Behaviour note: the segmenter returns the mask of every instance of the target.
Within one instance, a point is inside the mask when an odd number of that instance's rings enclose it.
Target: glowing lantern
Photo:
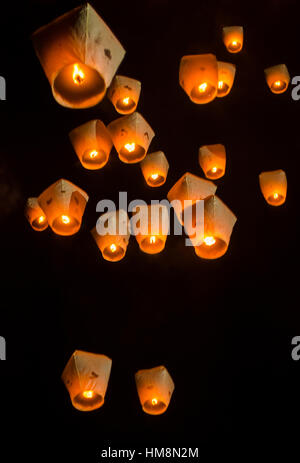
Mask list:
[[[279,65],[273,66],[264,70],[267,83],[270,89],[273,93],[278,94],[285,92],[287,90],[290,80],[290,76],[287,68],[285,64],[281,64]]]
[[[88,3],[83,6],[78,7],[58,18],[49,24],[38,29],[33,35],[33,43],[38,57],[51,86],[53,95],[57,102],[63,106],[74,108],[87,108],[95,105],[103,99],[105,92],[125,55],[125,51],[122,46],[105,23],[93,8]]]
[[[184,222],[184,210],[192,204],[190,203],[195,204],[198,200],[202,200],[209,196],[214,194],[217,188],[215,184],[210,181],[203,179],[192,174],[187,172],[175,183],[167,195],[169,202],[173,202],[172,206],[173,206],[178,219],[181,224],[185,223]],[[189,201],[189,204],[185,203],[185,201]]]
[[[130,236],[129,218],[125,210],[118,210],[105,213],[100,217],[102,228],[100,229],[101,233],[106,232],[106,234],[99,234],[96,227],[91,231],[92,235],[95,240],[97,245],[101,252],[104,259],[113,262],[119,261],[125,256]]]
[[[36,231],[41,231],[45,230],[48,226],[48,222],[44,212],[41,208],[38,202],[38,198],[28,198],[25,209],[25,214],[32,228]]]
[[[225,62],[218,61],[218,82],[217,97],[223,97],[229,94],[233,85],[234,79],[235,78],[236,66],[233,64]]]
[[[154,132],[150,126],[142,116],[138,112],[134,112],[133,114],[121,117],[110,123],[107,127],[111,135],[112,140],[119,156],[120,160],[126,163],[136,163],[144,159],[152,139],[154,136]]]
[[[165,155],[162,151],[159,151],[148,154],[145,158],[140,164],[143,175],[148,185],[152,187],[158,187],[164,184],[166,180],[167,175],[169,168],[169,164],[167,159]]]
[[[109,133],[102,121],[98,120],[92,120],[72,130],[69,134],[70,139],[76,153],[82,165],[87,169],[93,170],[102,168],[108,161],[112,145],[112,141]]]
[[[70,395],[71,402],[75,408],[81,411],[89,411],[97,409],[103,405],[111,370],[112,360],[105,355],[90,353],[78,350],[76,350],[72,355],[67,364],[62,374],[62,379]]]
[[[135,111],[139,100],[141,89],[141,83],[137,80],[127,77],[118,75],[114,77],[114,78],[108,92],[108,97],[111,101],[115,108],[118,113],[123,114],[130,114]]]
[[[140,402],[145,413],[153,415],[159,415],[165,412],[169,405],[175,386],[170,374],[164,366],[160,366],[150,369],[140,370],[135,375],[136,386]]]
[[[61,179],[56,182],[44,191],[38,198],[38,202],[47,217],[50,228],[57,234],[66,236],[75,234],[80,228],[85,207],[89,197],[83,190],[67,180]]]
[[[268,204],[275,206],[280,206],[285,202],[287,193],[287,178],[285,172],[282,170],[277,170],[273,171],[263,172],[259,175],[259,181],[261,190],[264,197]]]
[[[237,53],[241,51],[243,46],[243,27],[241,26],[232,26],[228,27],[223,27],[223,41],[227,49],[230,53]]]
[[[190,55],[182,57],[180,64],[179,75],[179,83],[192,101],[197,104],[204,104],[212,101],[217,94],[218,80],[218,64],[215,55],[211,54],[203,54],[201,55]]]
[[[142,251],[148,254],[155,254],[159,253],[164,249],[169,229],[169,211],[165,204],[153,204],[151,205],[140,205],[134,215],[131,221],[132,231],[135,236],[141,250]]]
[[[224,145],[220,144],[216,144],[214,145],[209,145],[203,146],[199,148],[199,163],[204,172],[205,176],[210,179],[217,179],[223,176],[225,172],[226,162],[226,153]]]
[[[222,256],[226,253],[230,241],[230,237],[237,218],[232,212],[218,197],[213,195],[204,200],[204,220],[203,235],[198,245],[195,245],[195,251],[198,256],[205,259],[215,259]]]

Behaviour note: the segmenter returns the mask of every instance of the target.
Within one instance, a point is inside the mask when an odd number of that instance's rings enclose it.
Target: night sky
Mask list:
[[[85,457],[84,461],[99,462],[98,453],[109,444],[117,448],[166,446],[199,447],[199,455],[209,462],[215,452],[244,457],[246,450],[257,455],[276,453],[280,447],[291,450],[297,442],[297,417],[299,413],[300,364],[291,359],[291,339],[299,334],[299,275],[298,234],[300,147],[299,129],[300,101],[292,101],[291,87],[282,95],[273,95],[265,83],[264,68],[285,62],[292,77],[300,75],[299,52],[299,27],[300,9],[296,0],[174,2],[169,0],[117,1],[90,1],[92,5],[113,31],[127,52],[117,73],[141,80],[142,90],[138,110],[156,132],[148,152],[163,150],[171,163],[167,183],[156,190],[146,185],[138,164],[128,165],[121,162],[113,148],[108,165],[97,171],[87,171],[81,165],[68,138],[68,131],[96,117],[106,124],[120,116],[107,98],[92,108],[80,110],[67,109],[57,104],[29,38],[34,30],[82,3],[62,0],[34,0],[1,5],[0,32],[0,73],[7,82],[7,101],[0,101],[1,132],[0,143],[1,301],[0,333],[7,341],[7,361],[0,363],[0,393],[1,441],[9,442],[11,460],[17,454],[41,461],[48,452],[60,461]],[[168,236],[165,251],[157,255],[148,255],[140,251],[135,238],[131,237],[125,258],[116,264],[104,260],[90,233],[99,215],[96,211],[97,201],[108,198],[117,202],[120,191],[128,191],[128,199],[164,199],[172,186],[186,171],[204,177],[198,162],[199,145],[224,143],[227,153],[226,176],[216,181],[218,195],[238,217],[228,251],[221,259],[211,261],[199,260],[192,247],[185,247],[184,237]],[[79,233],[69,237],[56,236],[49,228],[41,233],[34,232],[24,217],[24,205],[28,197],[37,196],[59,178],[66,178],[86,191],[90,197]],[[74,410],[60,377],[65,364],[75,349],[105,354],[114,360],[104,406],[91,414]],[[205,105],[193,104],[178,83],[179,61],[184,54],[215,53],[218,60],[232,62],[238,67],[231,94]],[[162,416],[148,416],[141,410],[133,376],[137,370],[162,365],[166,366],[175,382],[175,390],[168,411]],[[287,202],[281,207],[269,207],[260,192],[258,178],[260,171],[284,169],[288,180]],[[222,41],[222,26],[242,25],[244,29],[244,48],[240,54],[229,54]]]

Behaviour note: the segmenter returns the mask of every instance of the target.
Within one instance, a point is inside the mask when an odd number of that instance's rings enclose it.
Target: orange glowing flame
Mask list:
[[[158,178],[158,174],[156,173],[157,174],[152,174],[151,177],[154,181],[155,180]]]
[[[115,244],[111,244],[110,249],[113,254],[117,249],[116,245]]]
[[[95,158],[98,154],[98,151],[94,150],[90,152],[89,155],[91,159]]]
[[[152,401],[152,405],[154,406],[158,404],[158,400],[155,398],[153,398]]]
[[[202,83],[202,84],[198,86],[199,93],[200,92],[202,93],[206,91],[207,87],[207,83]]]
[[[209,236],[205,238],[204,237],[204,241],[207,246],[211,246],[215,244],[216,241],[213,236]]]
[[[80,85],[84,81],[85,75],[83,71],[79,68],[78,64],[74,64],[73,76],[73,80],[75,84]]]
[[[123,99],[123,103],[124,105],[128,105],[129,103],[129,97],[127,97]]]
[[[125,146],[125,147],[129,152],[133,152],[134,151],[136,147],[135,143],[127,143]]]
[[[38,221],[40,224],[44,222],[45,221],[45,217],[44,216],[40,216],[38,220]]]
[[[279,87],[281,87],[282,83],[279,79],[278,81],[276,81],[274,82],[274,86]]]
[[[231,45],[234,47],[238,46],[237,45],[237,41],[232,41]]]
[[[155,236],[151,236],[150,239],[150,244],[155,244],[156,241],[156,237]]]
[[[84,397],[89,399],[93,397],[94,393],[92,390],[86,390],[88,391],[84,391],[82,394]]]
[[[217,167],[214,167],[211,169],[212,173],[216,173],[217,171]]]
[[[279,196],[278,193],[274,193],[273,196],[275,200],[278,199]]]
[[[70,223],[70,219],[67,215],[63,215],[62,214],[61,219],[64,224],[68,224]]]
[[[224,85],[224,82],[223,81],[219,81],[218,84],[218,89],[222,89]]]

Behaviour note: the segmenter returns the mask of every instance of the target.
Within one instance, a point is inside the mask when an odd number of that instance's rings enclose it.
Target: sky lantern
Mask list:
[[[262,172],[259,176],[259,181],[261,190],[264,197],[268,204],[275,206],[280,206],[285,202],[287,193],[287,178],[285,172],[282,170],[276,170],[272,171]]]
[[[218,68],[216,56],[212,54],[202,54],[200,55],[191,55],[183,56],[180,63],[179,74],[179,83],[192,101],[197,104],[203,104],[211,102],[217,94],[218,80]]]
[[[74,9],[37,30],[32,37],[35,50],[50,84],[55,100],[63,106],[73,108],[87,108],[95,105],[102,100],[125,54],[123,47],[102,19],[89,3]]]
[[[158,415],[162,414],[167,410],[175,387],[174,383],[167,369],[163,366],[160,366],[150,369],[139,370],[135,375],[136,386],[140,402],[145,413],[153,415]]]
[[[223,97],[229,94],[233,85],[234,80],[236,71],[236,66],[233,64],[225,62],[219,61],[218,62],[218,80],[217,97]]]
[[[65,236],[75,234],[81,227],[82,218],[87,202],[89,198],[86,192],[67,180],[63,179],[60,179],[45,190],[38,198],[38,202],[46,216],[50,227],[56,234]]]
[[[108,92],[108,97],[114,106],[117,112],[121,114],[129,114],[133,113],[136,109],[139,100],[141,89],[141,82],[135,79],[124,76],[118,75],[114,77]]]
[[[287,90],[290,80],[290,76],[286,64],[282,64],[274,66],[265,69],[265,75],[266,81],[270,89],[273,93],[278,94],[285,92]]]
[[[102,234],[98,233],[97,227],[96,227],[90,231],[97,245],[101,252],[104,259],[111,262],[118,262],[125,256],[130,236],[130,223],[126,210],[119,210],[117,211],[111,211],[104,214],[100,217],[101,223],[103,227],[102,230],[106,232],[106,234]]]
[[[176,182],[170,190],[167,195],[169,202],[171,202],[180,223],[183,224],[184,220],[184,211],[192,204],[196,204],[197,200],[202,200],[209,196],[214,194],[217,188],[217,187],[213,182],[206,180],[188,172],[187,172]],[[185,203],[186,200],[190,203]]]
[[[156,254],[161,252],[165,247],[167,236],[169,232],[169,212],[167,206],[162,204],[153,204],[149,205],[143,205],[137,206],[137,209],[131,221],[132,230],[135,235],[140,248],[144,252],[148,254]]]
[[[81,163],[86,169],[93,170],[102,168],[108,161],[111,150],[113,144],[109,133],[103,122],[99,120],[92,120],[72,130],[69,134],[70,140],[77,155]]]
[[[243,27],[241,26],[232,26],[228,27],[223,27],[223,41],[227,49],[230,53],[237,53],[241,51],[243,46]]]
[[[25,214],[32,228],[36,231],[41,231],[45,230],[48,226],[48,222],[45,214],[41,208],[38,202],[38,198],[28,198],[26,204],[25,210]]]
[[[147,153],[151,141],[154,136],[154,132],[146,120],[137,112],[135,112],[130,115],[123,116],[111,122],[107,127],[110,133],[114,145],[121,161],[125,163],[137,163],[144,159]]]
[[[216,144],[212,145],[204,145],[199,148],[199,153],[198,160],[199,158],[199,163],[206,177],[210,179],[217,179],[223,176],[225,172],[226,162],[226,153],[224,145],[220,144]]]
[[[228,248],[232,231],[237,219],[231,210],[216,196],[212,195],[204,200],[204,220],[203,235],[198,245],[195,245],[195,251],[198,256],[205,259],[215,259],[224,255]]]
[[[166,180],[169,168],[169,164],[167,159],[165,155],[162,151],[156,151],[158,152],[149,153],[140,164],[142,172],[147,184],[152,187],[158,187],[164,184]]]
[[[75,408],[81,411],[91,411],[99,408],[103,405],[111,370],[112,360],[104,355],[86,352],[84,351],[76,350],[72,355],[64,369],[62,375],[62,379],[69,393],[72,404]]]

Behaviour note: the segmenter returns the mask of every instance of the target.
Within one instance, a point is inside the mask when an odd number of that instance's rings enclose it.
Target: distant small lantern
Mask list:
[[[108,97],[114,106],[117,112],[121,114],[129,114],[133,113],[136,109],[139,100],[141,89],[141,82],[137,80],[127,77],[118,75],[114,77],[108,92]]]
[[[261,190],[264,197],[268,204],[275,206],[280,206],[285,202],[287,193],[287,178],[285,172],[282,170],[276,170],[272,171],[262,172],[259,176],[259,181]]]
[[[125,256],[130,236],[130,223],[126,210],[119,210],[117,211],[111,211],[104,214],[100,217],[102,223],[104,227],[108,226],[107,230],[107,234],[99,234],[96,226],[91,232],[93,237],[105,260],[112,262],[118,262]]]
[[[148,185],[152,187],[159,187],[165,183],[169,168],[169,164],[167,159],[165,155],[162,151],[159,151],[148,154],[140,164],[143,175]]]
[[[56,182],[48,188],[39,196],[38,201],[40,206],[45,213],[50,227],[56,234],[66,236],[75,234],[80,229],[83,215],[89,197],[83,190],[67,180],[61,179]]]
[[[210,179],[217,179],[223,176],[225,172],[226,162],[226,153],[224,145],[220,144],[215,144],[213,145],[206,145],[199,148],[199,163],[206,177]]]
[[[243,46],[243,27],[241,26],[232,26],[228,27],[223,27],[223,41],[227,49],[230,53],[237,53],[241,51]]]
[[[70,139],[74,149],[81,163],[86,169],[93,170],[102,168],[108,161],[111,149],[113,144],[109,132],[101,120],[92,120],[72,130],[69,134]]]
[[[142,251],[148,254],[156,254],[161,252],[165,247],[167,236],[169,232],[169,212],[167,206],[162,204],[153,204],[149,205],[140,205],[135,213],[138,214],[139,220],[134,220],[134,215],[131,222],[132,226],[132,231],[135,235],[141,251]]]
[[[70,395],[71,402],[75,408],[81,411],[91,411],[99,408],[103,405],[111,370],[112,360],[105,355],[97,354],[76,350],[72,355],[67,364],[62,374],[62,379]]]
[[[111,122],[107,127],[111,135],[112,140],[120,158],[124,163],[135,163],[139,162],[145,158],[151,141],[154,136],[154,132],[150,126],[142,116],[138,112],[134,112],[133,114],[121,117]]]
[[[37,30],[32,37],[35,50],[51,86],[53,95],[57,102],[63,106],[73,108],[87,108],[95,105],[103,99],[105,92],[125,55],[125,50],[103,20],[89,3],[76,8]]]
[[[175,212],[180,223],[183,224],[184,222],[184,211],[191,204],[186,204],[185,201],[188,201],[195,205],[198,200],[203,200],[209,196],[215,194],[217,187],[213,182],[209,181],[187,172],[176,182],[170,190],[167,195],[169,202],[174,202],[173,204]]]
[[[232,212],[217,196],[213,195],[204,200],[204,219],[203,236],[200,244],[195,246],[195,251],[198,256],[205,259],[215,259],[224,255],[228,248],[232,231],[237,219],[235,215]]]
[[[36,231],[41,231],[45,230],[48,226],[48,222],[45,214],[41,208],[38,202],[38,198],[28,198],[26,205],[25,212],[25,214],[32,228]]]
[[[233,85],[234,80],[236,71],[236,66],[233,64],[225,62],[218,61],[218,82],[217,97],[223,97],[229,94]]]
[[[159,366],[151,369],[140,370],[135,375],[136,386],[140,402],[145,413],[153,415],[159,415],[164,413],[168,407],[175,387],[174,383],[167,369],[163,366]]]
[[[211,102],[217,96],[218,80],[218,66],[216,56],[212,54],[202,54],[200,55],[191,55],[183,56],[180,63],[179,74],[179,83],[192,101],[197,104],[203,104]]]
[[[290,80],[290,76],[287,68],[285,64],[281,64],[279,65],[273,66],[264,70],[267,83],[270,89],[273,93],[278,94],[285,92],[287,90]]]

